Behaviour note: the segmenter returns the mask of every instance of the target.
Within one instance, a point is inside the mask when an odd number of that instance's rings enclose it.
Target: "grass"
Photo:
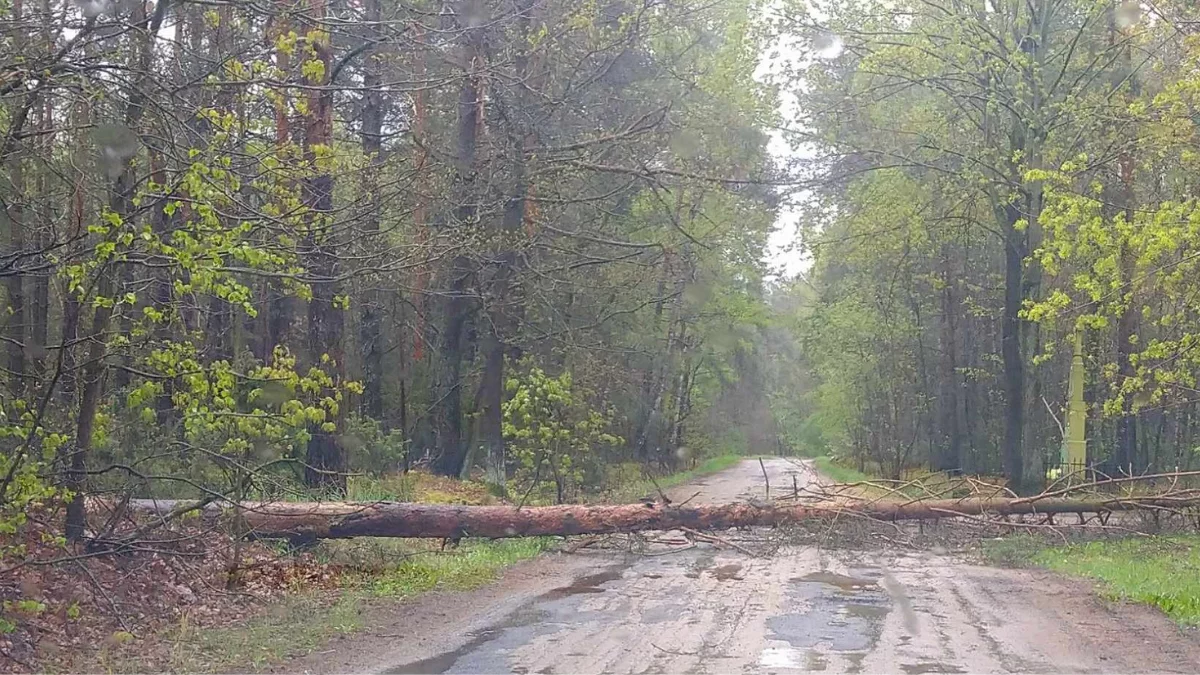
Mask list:
[[[829,456],[820,456],[813,459],[813,463],[819,473],[838,483],[850,483],[870,481],[872,477],[853,468],[837,463]]]
[[[459,547],[442,552],[438,541],[386,539],[345,542],[347,546],[324,546],[317,553],[332,564],[342,564],[351,559],[359,563],[358,572],[345,576],[343,588],[331,592],[303,591],[285,595],[246,620],[224,628],[200,627],[185,619],[161,637],[155,649],[147,650],[143,644],[111,649],[100,658],[105,670],[128,671],[168,670],[176,672],[221,671],[259,668],[312,652],[339,635],[352,633],[371,623],[370,611],[383,599],[392,600],[411,597],[434,590],[470,590],[494,580],[504,568],[538,555],[552,544],[551,538],[525,538],[494,541],[465,539]],[[370,566],[376,559],[368,557],[372,552],[389,565],[377,569]]]
[[[630,503],[647,496],[657,495],[656,484],[664,490],[692,481],[700,477],[716,473],[736,465],[744,459],[750,459],[749,457],[733,454],[715,456],[705,460],[692,469],[655,478],[653,482],[645,477],[621,481],[619,485],[605,495],[603,501],[614,503]],[[641,470],[639,465],[636,470]]]
[[[1065,574],[1099,580],[1099,592],[1108,599],[1143,603],[1156,607],[1178,623],[1188,626],[1200,626],[1200,535],[1176,535],[1117,539],[1052,546],[1037,538],[1028,536],[1012,537],[987,543],[983,553],[994,562],[1005,564],[1032,564]]]
[[[505,568],[518,562],[532,558],[551,546],[553,539],[545,537],[529,537],[494,541],[478,540],[464,541],[458,549],[448,554],[434,552],[412,555],[393,569],[375,578],[368,584],[373,595],[390,597],[406,597],[438,588],[450,590],[466,590],[478,587],[491,581]]]
[[[263,612],[236,626],[217,628],[207,628],[191,625],[185,620],[170,634],[166,636],[169,652],[166,669],[176,672],[209,672],[250,667],[257,668],[311,652],[339,634],[348,634],[360,628],[369,606],[359,592],[347,591],[332,597],[315,592],[304,592],[286,596],[268,606]],[[146,664],[136,661],[127,665],[143,671]]]

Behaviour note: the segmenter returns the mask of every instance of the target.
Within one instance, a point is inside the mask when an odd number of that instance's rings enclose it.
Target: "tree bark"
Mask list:
[[[95,420],[103,393],[107,372],[108,334],[113,312],[112,303],[103,303],[95,308],[89,339],[90,343],[87,362],[83,369],[79,409],[76,421],[76,431],[68,475],[68,489],[78,493],[83,491],[87,458],[91,451]],[[138,66],[139,76],[129,97],[125,113],[125,124],[128,129],[136,130],[143,116],[151,65],[153,37],[158,34],[170,2],[166,0],[160,0],[146,30],[143,34]],[[109,209],[123,219],[131,214],[138,173],[132,163],[123,168],[109,194]],[[65,534],[68,540],[77,540],[83,536],[86,517],[84,501],[81,496],[68,503],[65,524]],[[112,299],[115,288],[114,269],[106,267],[99,270],[95,297]]]
[[[378,177],[382,169],[382,133],[385,99],[382,87],[383,82],[381,56],[369,48],[365,57],[363,81],[364,86],[361,137],[362,150],[370,162],[371,170],[367,171],[364,183],[367,205],[362,220],[368,246],[382,245],[379,236],[382,201],[379,194]],[[387,425],[383,413],[383,338],[381,329],[384,301],[375,278],[368,276],[363,281],[369,286],[365,290],[359,315],[359,330],[363,380],[362,410],[368,416]],[[377,40],[376,27],[382,19],[381,0],[367,0],[364,5],[365,17],[371,28],[368,39]]]
[[[332,231],[334,178],[326,168],[319,166],[318,148],[332,146],[332,123],[333,91],[330,85],[331,47],[327,37],[313,43],[317,56],[325,65],[318,87],[309,91],[308,115],[305,139],[305,159],[311,164],[314,175],[304,182],[304,201],[311,210],[308,235],[308,269],[314,278],[308,316],[309,356],[319,363],[328,354],[328,367],[332,369],[335,386],[341,386],[345,367],[343,349],[344,313],[337,303],[341,291],[337,267],[338,246]],[[343,495],[346,489],[346,457],[340,441],[345,406],[341,406],[330,421],[337,427],[328,432],[321,423],[312,426],[306,452],[305,482],[307,486],[327,489]],[[309,0],[313,21],[322,22],[326,16],[326,0]]]
[[[1006,476],[1014,491],[1020,492],[1024,482],[1023,455],[1025,374],[1020,342],[1021,335],[1019,314],[1023,300],[1023,266],[1024,250],[1023,233],[1015,228],[1019,215],[1015,206],[1009,205],[1003,209],[1008,213],[1004,225],[1005,271],[1005,290],[1002,319],[1002,357],[1005,400],[1003,451],[1003,463]]]
[[[8,156],[3,158],[8,167],[12,191],[4,196],[3,205],[8,232],[9,251],[14,269],[7,270],[5,282],[7,295],[7,311],[0,321],[4,321],[8,355],[6,365],[11,382],[10,391],[13,396],[20,396],[25,388],[25,294],[24,287],[25,275],[20,271],[21,259],[26,244],[25,235],[24,191],[25,185],[22,148],[20,141],[13,140],[11,144]],[[11,7],[11,16],[16,25],[21,26],[23,5],[22,0],[15,0]],[[18,54],[22,52],[25,41],[18,30],[13,44]],[[14,139],[21,130],[15,128],[7,131]],[[18,99],[22,106],[33,105],[33,101],[25,104],[25,96]]]
[[[510,179],[511,186],[499,227],[494,230],[496,245],[495,268],[487,297],[489,319],[483,341],[484,368],[479,387],[480,411],[479,440],[483,453],[488,481],[503,487],[506,481],[506,453],[502,415],[505,361],[516,324],[515,317],[521,313],[522,294],[517,273],[520,259],[516,247],[521,225],[525,222],[528,186],[526,175],[526,145],[531,140],[526,121],[529,117],[525,87],[519,87],[505,115],[509,125]],[[529,29],[533,2],[523,0],[518,6],[516,43],[519,49],[514,59],[517,82],[527,82],[529,78]]]
[[[880,501],[847,505],[832,502],[806,505],[783,505],[743,503],[675,507],[656,504],[604,505],[570,505],[518,508],[507,506],[465,506],[401,503],[244,503],[239,513],[250,529],[250,536],[261,538],[332,539],[361,537],[450,538],[472,537],[497,538],[599,534],[685,528],[711,530],[760,526],[781,526],[855,515],[888,522],[966,516],[1081,514],[1152,508],[1177,508],[1200,505],[1200,498],[1187,499],[1146,497],[1137,499],[995,498],[954,499],[898,502]],[[133,510],[161,514],[178,509],[183,502],[164,500],[131,500]],[[222,514],[222,508],[211,504],[203,509],[211,516]]]
[[[466,345],[464,334],[471,308],[467,291],[475,267],[468,257],[460,254],[453,257],[446,276],[448,286],[444,300],[444,324],[434,408],[436,455],[432,470],[441,475],[458,477],[461,473],[469,452],[463,437],[462,402],[462,367]],[[483,16],[481,3],[476,0],[465,0],[456,5],[455,12],[461,23],[461,60],[465,67],[459,92],[457,130],[457,154],[455,164],[455,193],[458,204],[451,217],[451,227],[463,229],[472,227],[478,215],[475,190],[476,158],[479,127],[481,123],[483,63],[483,27],[474,25],[471,17]]]
[[[941,432],[940,446],[936,464],[933,468],[944,471],[961,472],[962,468],[962,434],[959,422],[960,394],[957,347],[957,307],[954,291],[955,278],[951,271],[952,257],[950,243],[942,246],[941,341],[941,391],[938,402]]]

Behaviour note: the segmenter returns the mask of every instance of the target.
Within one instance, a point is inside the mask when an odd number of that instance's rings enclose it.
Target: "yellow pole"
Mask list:
[[[1074,352],[1069,379],[1069,397],[1067,423],[1063,447],[1064,471],[1076,470],[1086,464],[1087,457],[1086,442],[1086,408],[1083,391],[1084,387],[1083,336],[1080,329],[1075,336]]]

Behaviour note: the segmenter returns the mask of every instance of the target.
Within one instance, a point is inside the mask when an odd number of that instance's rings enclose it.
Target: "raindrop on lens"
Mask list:
[[[844,44],[841,38],[832,32],[822,31],[814,36],[812,40],[812,48],[816,57],[820,59],[832,59],[838,57],[842,52],[844,48]]]
[[[1115,15],[1114,19],[1116,27],[1120,29],[1126,29],[1132,27],[1141,21],[1141,8],[1139,2],[1132,0],[1127,0],[1119,5],[1115,11]]]

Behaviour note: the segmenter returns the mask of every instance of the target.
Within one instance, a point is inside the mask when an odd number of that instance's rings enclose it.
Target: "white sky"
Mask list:
[[[774,269],[769,277],[775,279],[793,277],[807,270],[813,261],[798,250],[799,236],[798,228],[800,213],[797,207],[788,203],[796,200],[787,200],[779,209],[774,231],[768,239],[767,263]],[[795,36],[786,36],[767,46],[755,77],[763,81],[785,64],[791,64],[794,72],[799,72],[815,59],[833,59],[840,55],[844,45],[836,35],[825,33],[808,42],[823,45],[814,51]],[[792,148],[780,131],[772,131],[767,149],[780,164],[809,155],[805,150]],[[784,128],[795,123],[798,103],[791,92],[784,88],[778,92],[780,117]],[[811,8],[818,19],[820,14]],[[775,8],[767,8],[768,13]]]

